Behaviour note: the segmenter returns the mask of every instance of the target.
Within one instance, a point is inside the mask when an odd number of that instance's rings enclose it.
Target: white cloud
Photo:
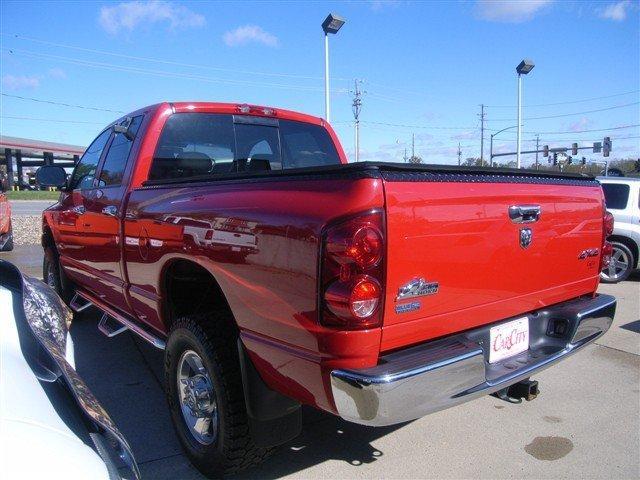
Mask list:
[[[610,4],[605,7],[601,12],[600,15],[601,18],[607,19],[615,21],[623,21],[626,19],[628,10],[632,8],[632,2],[629,0],[623,0],[616,3]]]
[[[255,25],[245,25],[228,32],[223,35],[223,40],[226,45],[233,47],[255,42],[271,47],[276,47],[279,45],[279,41],[277,37],[267,32],[260,27]]]
[[[52,78],[57,79],[66,79],[67,77],[66,73],[63,69],[59,68],[55,67],[57,68],[53,68],[48,71],[48,75]]]
[[[572,123],[568,126],[568,130],[574,132],[579,132],[589,128],[593,126],[593,121],[587,117],[583,116],[577,121]]]
[[[523,0],[519,1],[511,0],[478,0],[476,4],[476,10],[480,18],[490,21],[510,23],[519,23],[527,21],[531,19],[545,7],[551,4],[554,0]]]
[[[394,8],[398,7],[401,3],[400,0],[371,0],[369,3],[372,10],[377,12],[381,11],[387,7]]]
[[[2,77],[2,86],[9,90],[32,89],[39,87],[40,83],[40,79],[35,76],[16,76],[8,74]]]
[[[205,17],[192,11],[185,6],[162,0],[150,0],[146,1],[130,1],[111,6],[103,6],[100,11],[99,23],[108,33],[115,35],[122,31],[131,31],[140,25],[162,22],[168,22],[170,29],[202,27],[205,23]]]
[[[454,135],[450,137],[453,140],[464,140],[475,139],[479,137],[479,135],[478,131],[474,130],[475,131],[469,131]]]

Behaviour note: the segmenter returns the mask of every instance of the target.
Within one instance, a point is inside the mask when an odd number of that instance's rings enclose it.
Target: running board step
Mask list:
[[[87,292],[81,291],[77,291],[69,305],[75,312],[79,312],[93,305],[102,312],[102,316],[98,324],[98,328],[100,332],[111,338],[127,330],[131,331],[160,350],[164,350],[166,343],[160,338],[143,326],[132,320],[124,316]]]
[[[105,313],[104,312],[98,324],[98,329],[105,335],[110,338],[115,337],[115,336],[128,330],[127,326],[120,323],[117,320]]]
[[[92,306],[93,305],[90,301],[86,299],[77,292],[76,292],[72,298],[69,304],[70,307],[73,311],[78,313]]]

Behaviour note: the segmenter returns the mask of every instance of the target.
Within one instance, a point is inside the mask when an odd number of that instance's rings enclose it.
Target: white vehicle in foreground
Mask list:
[[[606,203],[606,208],[614,215],[614,227],[613,234],[608,238],[612,245],[612,252],[610,264],[601,272],[601,281],[608,283],[616,283],[626,279],[634,269],[640,269],[640,178],[618,177],[598,177],[604,192]]]
[[[10,262],[0,261],[0,479],[32,478],[53,479],[122,479],[117,467],[121,467],[126,478],[139,480],[139,471],[128,444],[108,415],[74,369],[73,345],[68,332],[72,317],[71,313],[54,291],[42,282],[24,276]]]

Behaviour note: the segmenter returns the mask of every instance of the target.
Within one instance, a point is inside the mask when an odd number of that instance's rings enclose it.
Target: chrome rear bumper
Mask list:
[[[344,419],[357,423],[376,426],[390,425],[412,420],[499,390],[525,379],[565,358],[602,335],[609,329],[615,313],[616,299],[607,295],[598,295],[592,298],[579,298],[537,311],[529,314],[530,348],[525,352],[493,364],[488,363],[489,330],[494,324],[382,356],[377,366],[360,370],[334,370],[331,374],[332,391],[338,413]]]

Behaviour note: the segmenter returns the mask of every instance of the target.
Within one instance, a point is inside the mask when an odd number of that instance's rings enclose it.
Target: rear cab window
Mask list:
[[[607,209],[619,209],[621,210],[626,208],[628,202],[630,189],[629,185],[614,183],[603,183],[602,186],[605,198]]]
[[[276,172],[288,169],[341,164],[340,159],[332,139],[323,127],[309,123],[263,117],[223,114],[195,113],[175,113],[167,119],[156,148],[148,179],[157,181],[170,179],[225,175],[241,172]]]

